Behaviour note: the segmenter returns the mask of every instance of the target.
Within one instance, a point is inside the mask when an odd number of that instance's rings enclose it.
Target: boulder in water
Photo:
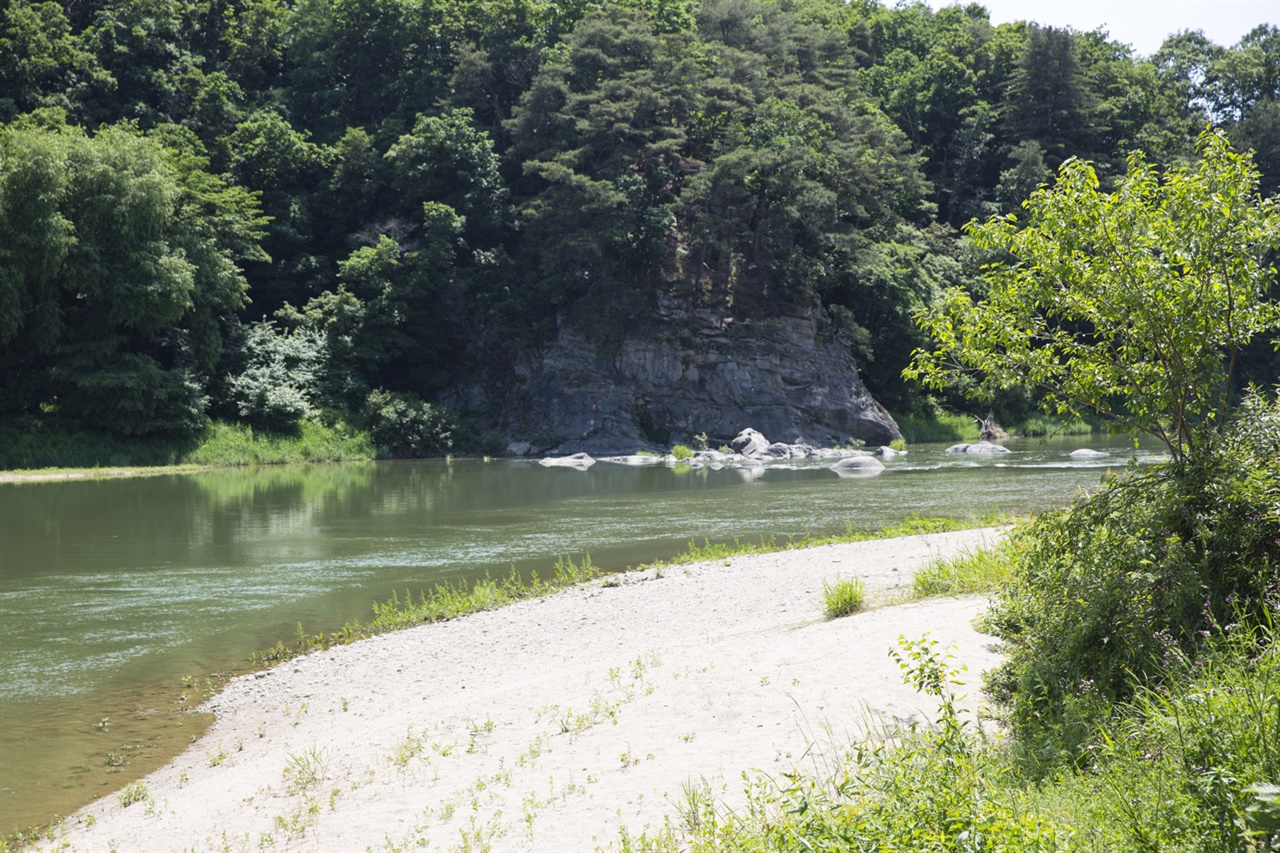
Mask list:
[[[595,463],[596,460],[586,453],[578,453],[569,456],[557,457],[546,457],[540,460],[539,464],[545,467],[555,467],[572,468],[578,470],[585,470]]]
[[[854,456],[843,459],[831,466],[829,470],[842,477],[860,477],[873,476],[882,472],[886,468],[880,460],[868,455]]]
[[[1011,452],[1006,448],[987,441],[981,441],[974,444],[958,444],[947,448],[946,453],[990,454],[999,454]]]

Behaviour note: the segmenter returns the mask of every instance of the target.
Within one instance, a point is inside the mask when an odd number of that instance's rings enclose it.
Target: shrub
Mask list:
[[[302,329],[287,333],[279,331],[268,321],[249,326],[244,343],[245,368],[227,380],[227,396],[242,420],[258,428],[283,432],[296,431],[301,420],[314,415],[313,390],[317,383],[326,352],[325,340],[318,333]]]
[[[838,578],[833,582],[824,582],[823,588],[824,594],[824,610],[827,617],[832,619],[852,614],[863,609],[865,605],[865,588],[863,583],[857,579]]]
[[[1075,752],[1109,705],[1131,699],[1135,686],[1156,683],[1176,661],[1197,658],[1205,640],[1233,622],[1255,624],[1267,618],[1268,597],[1280,594],[1280,408],[1253,395],[1242,405],[1242,417],[1180,471],[1172,466],[1157,471],[1114,478],[1098,492],[1063,510],[1046,513],[1012,535],[1023,553],[1008,587],[997,597],[988,622],[1007,643],[1008,661],[989,676],[988,687],[1010,705],[1013,730],[1029,743]]]
[[[691,458],[694,454],[692,449],[686,445],[680,444],[676,444],[671,451],[672,454],[676,460],[681,461]]]
[[[451,412],[426,402],[415,395],[378,389],[369,394],[363,411],[366,424],[380,455],[395,457],[422,457],[445,454],[451,448],[457,424]]]

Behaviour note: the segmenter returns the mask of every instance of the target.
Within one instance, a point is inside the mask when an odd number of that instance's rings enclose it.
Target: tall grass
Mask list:
[[[601,571],[592,562],[588,554],[578,563],[570,557],[560,557],[545,579],[535,571],[527,580],[513,569],[507,577],[497,581],[487,574],[472,584],[443,582],[420,594],[416,601],[407,590],[402,600],[396,592],[386,601],[373,603],[373,618],[366,622],[353,622],[334,632],[307,634],[300,623],[292,646],[279,641],[275,647],[253,656],[254,663],[267,664],[286,660],[308,652],[426,623],[443,621],[474,613],[500,608],[522,600],[546,596],[558,591],[599,577]]]
[[[1005,540],[998,548],[975,551],[967,551],[953,558],[936,561],[919,570],[913,577],[911,594],[913,598],[982,594],[991,594],[1001,587],[1011,576],[1018,558],[1018,544],[1016,540]]]
[[[964,415],[944,412],[938,412],[930,416],[916,415],[907,415],[895,418],[902,436],[908,444],[943,442],[977,441],[979,437],[979,428],[975,419]]]
[[[302,462],[366,460],[374,458],[374,447],[367,433],[357,431],[343,424],[329,426],[304,420],[296,434],[283,434],[256,432],[248,425],[236,423],[216,423],[211,426],[198,446],[182,456],[181,461],[198,465],[229,466]]]
[[[376,453],[368,435],[342,424],[332,426],[306,421],[294,435],[256,431],[244,424],[215,422],[194,439],[126,438],[42,423],[22,430],[11,424],[0,426],[0,470],[83,469],[193,465],[221,467],[298,462],[371,460]]]
[[[837,578],[833,581],[823,581],[824,611],[829,620],[857,613],[865,607],[866,601],[865,585],[857,578]]]

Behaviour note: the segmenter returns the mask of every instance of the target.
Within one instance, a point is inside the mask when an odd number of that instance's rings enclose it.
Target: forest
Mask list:
[[[894,415],[928,414],[960,398],[963,387],[926,392],[901,378],[923,335],[912,318],[957,285],[982,296],[985,253],[963,235],[966,223],[1012,212],[1072,158],[1090,161],[1104,187],[1123,175],[1131,151],[1162,169],[1191,161],[1204,128],[1222,128],[1237,151],[1253,150],[1264,196],[1280,189],[1280,28],[1263,24],[1229,47],[1190,31],[1170,37],[1152,57],[1138,56],[1106,35],[1023,23],[994,26],[979,3],[931,10],[921,1],[887,7],[874,0],[570,0],[8,0],[0,14],[0,431],[11,438],[85,433],[182,445],[221,421],[284,434],[310,423],[347,424],[368,432],[384,455],[422,455],[486,447],[486,411],[458,405],[464,383],[506,387],[520,358],[546,344],[565,321],[604,343],[650,321],[660,292],[724,306],[743,316],[768,316],[780,303],[814,301],[856,359],[868,388]],[[1275,383],[1280,366],[1266,341],[1243,352],[1240,382]],[[1021,391],[995,400],[997,415],[1016,420],[1033,402]]]

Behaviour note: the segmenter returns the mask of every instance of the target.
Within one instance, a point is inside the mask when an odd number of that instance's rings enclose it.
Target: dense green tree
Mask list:
[[[1111,194],[1102,192],[1093,167],[1078,160],[1063,165],[1054,188],[1037,191],[1028,202],[1029,223],[1021,230],[1013,217],[994,218],[969,230],[978,246],[1008,258],[987,267],[988,293],[977,303],[963,289],[953,289],[937,307],[920,313],[921,323],[933,339],[933,348],[917,351],[908,375],[936,386],[972,376],[974,394],[1029,384],[1042,392],[1043,406],[1060,414],[1092,414],[1113,420],[1125,429],[1155,436],[1167,446],[1177,471],[1208,451],[1231,405],[1239,351],[1253,336],[1280,328],[1280,307],[1263,298],[1276,273],[1265,261],[1280,245],[1280,213],[1272,200],[1258,196],[1258,175],[1248,156],[1232,152],[1224,133],[1206,131],[1199,139],[1197,163],[1160,174],[1137,152],[1129,157],[1128,172]]]
[[[227,173],[235,183],[260,193],[263,209],[270,218],[264,247],[272,262],[251,264],[247,271],[253,283],[252,312],[259,318],[266,317],[287,302],[298,305],[324,289],[332,279],[333,265],[325,247],[317,245],[316,208],[324,203],[316,197],[326,187],[332,168],[330,151],[312,142],[309,133],[295,129],[283,116],[273,111],[261,111],[250,116],[222,139],[218,159],[224,162]]]
[[[1080,60],[1076,39],[1070,30],[1031,25],[1026,28],[1026,41],[1011,76],[1009,98],[1005,105],[1004,119],[1009,136],[1015,141],[1035,141],[1044,150],[1047,164],[1054,169],[1071,156],[1097,160],[1106,157],[1099,120],[1098,100]]]
[[[222,393],[234,417],[255,427],[277,432],[295,431],[303,419],[315,415],[326,357],[325,337],[313,330],[303,328],[283,331],[270,322],[258,322],[240,331],[237,358],[239,369],[227,378]]]
[[[114,87],[114,81],[75,35],[61,5],[55,2],[31,2],[27,0],[10,0],[0,11],[0,121],[12,120],[18,114],[42,107],[59,107],[74,115],[88,97]]]
[[[528,195],[520,213],[525,236],[521,247],[535,279],[529,293],[541,310],[553,310],[590,295],[595,307],[631,314],[637,306],[637,282],[653,271],[665,257],[665,241],[674,222],[671,212],[680,180],[674,169],[682,160],[684,129],[699,97],[691,75],[686,35],[657,35],[643,14],[620,7],[585,17],[569,40],[565,57],[547,64],[532,83],[507,127],[515,143],[510,153],[521,161],[525,179],[516,185]]]
[[[302,0],[292,12],[286,31],[288,56],[290,61],[288,96],[293,118],[324,141],[333,141],[349,126],[375,126],[386,121],[402,121],[446,96],[461,19],[461,4],[418,2],[411,0]]]
[[[171,150],[127,127],[110,127],[90,136],[76,129],[10,129],[0,132],[0,357],[4,406],[9,414],[52,415],[122,435],[157,433],[188,434],[203,424],[205,416],[204,374],[220,355],[217,321],[242,307],[246,285],[235,261],[262,254],[256,245],[261,223],[254,199],[200,170],[198,157]]]

